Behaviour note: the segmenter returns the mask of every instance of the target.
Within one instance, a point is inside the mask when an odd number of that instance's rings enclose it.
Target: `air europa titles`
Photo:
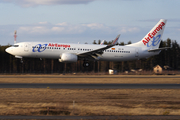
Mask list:
[[[142,41],[144,44],[145,45],[156,35],[158,31],[162,30],[162,27],[166,24],[163,22],[161,22],[158,26],[153,32],[148,34],[148,37],[144,38],[146,39]]]
[[[63,47],[66,48],[71,46],[69,45],[64,44],[66,45],[63,44],[59,44],[55,43],[57,44],[50,43],[48,44],[38,44],[33,47],[32,51],[35,52],[44,52],[42,51],[46,50],[47,46],[49,47]],[[50,49],[51,49],[52,48],[50,48]]]
[[[71,46],[69,45],[59,44],[55,43],[57,44],[49,43],[48,46],[51,47],[63,47],[66,48]]]

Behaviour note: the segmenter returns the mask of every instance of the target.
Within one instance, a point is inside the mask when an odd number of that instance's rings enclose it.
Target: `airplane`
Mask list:
[[[43,58],[58,59],[60,63],[61,62],[67,63],[76,62],[79,60],[84,60],[83,64],[84,68],[89,66],[89,61],[93,61],[97,60],[102,61],[126,61],[137,60],[143,58],[147,58],[152,56],[157,55],[164,49],[167,49],[167,47],[163,48],[159,48],[159,47],[166,23],[167,20],[163,19],[159,19],[161,20],[147,33],[143,39],[136,43],[123,46],[116,45],[118,41],[120,34],[116,37],[112,44],[108,45],[104,45],[103,42],[101,45],[93,44],[76,44],[64,43],[42,42],[23,42],[17,43],[6,49],[5,51],[10,54],[16,56],[14,57],[22,59],[24,57],[39,58]]]

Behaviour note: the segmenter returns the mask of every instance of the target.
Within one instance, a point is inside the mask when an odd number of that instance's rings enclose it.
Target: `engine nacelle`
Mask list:
[[[73,62],[77,62],[78,58],[77,55],[70,53],[64,53],[61,55],[61,59],[59,59],[59,62],[70,62],[68,63]]]

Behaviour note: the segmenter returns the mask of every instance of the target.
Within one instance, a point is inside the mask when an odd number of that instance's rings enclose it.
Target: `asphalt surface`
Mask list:
[[[94,75],[96,76],[92,75],[88,75],[84,76],[78,75],[73,75],[67,76],[69,75],[65,76],[67,75],[34,75],[36,76],[30,75],[0,75],[0,78],[180,78],[180,76],[172,75],[158,75],[160,76],[154,75],[156,76],[148,75],[131,75],[133,76],[129,75],[127,76],[125,75]]]
[[[65,89],[180,89],[180,84],[74,84],[76,83],[72,84],[55,83],[0,83],[0,88],[48,88]]]

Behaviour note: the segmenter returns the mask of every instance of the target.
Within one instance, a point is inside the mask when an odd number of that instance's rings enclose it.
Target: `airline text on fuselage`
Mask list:
[[[66,48],[71,46],[69,45],[60,44],[54,43],[56,44],[50,43],[47,45],[50,47],[63,47]]]

